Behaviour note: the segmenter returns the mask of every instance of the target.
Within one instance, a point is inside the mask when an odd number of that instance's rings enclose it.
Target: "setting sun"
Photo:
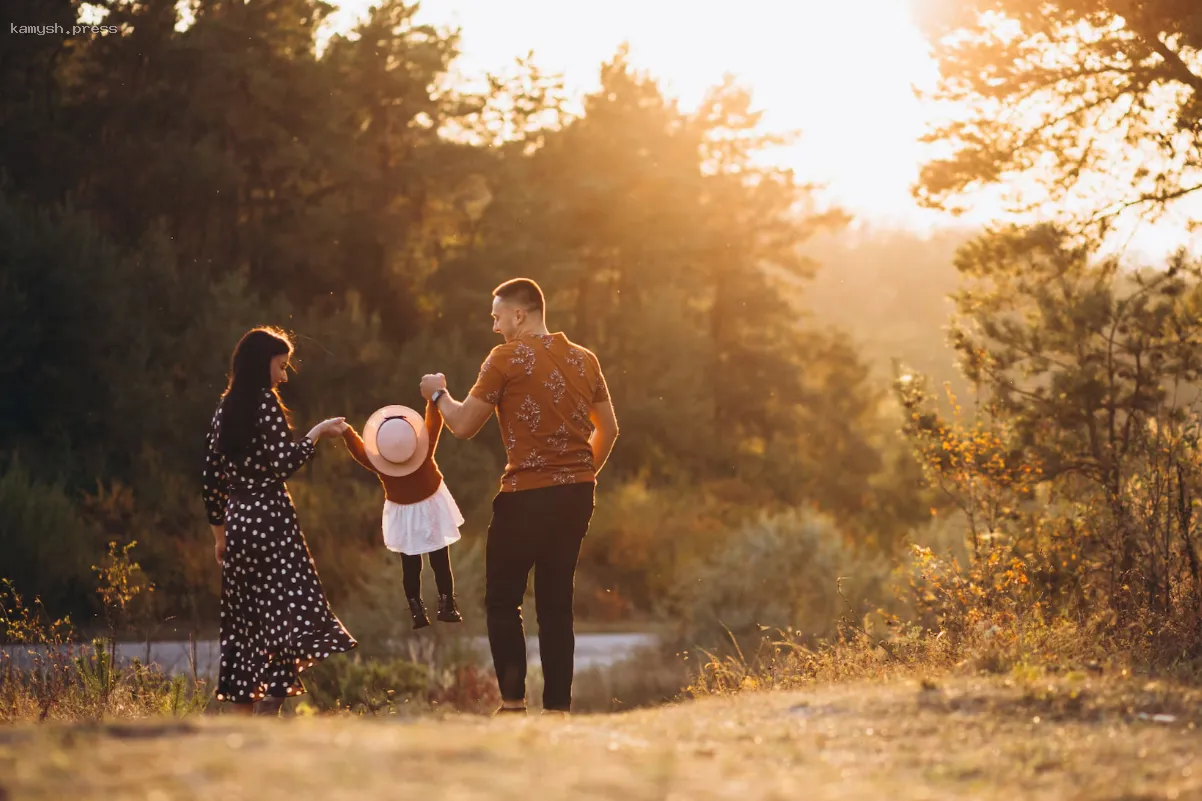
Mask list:
[[[935,88],[939,70],[913,17],[913,0],[844,0],[835,4],[813,0],[752,0],[738,7],[706,0],[694,3],[615,0],[600,7],[535,0],[429,0],[419,7],[420,22],[460,29],[462,53],[456,72],[465,80],[505,69],[530,52],[541,69],[563,75],[568,92],[576,98],[598,86],[598,67],[627,42],[632,64],[657,79],[665,93],[689,110],[728,73],[752,91],[755,107],[764,112],[764,129],[775,132],[801,132],[795,143],[765,157],[796,170],[800,178],[826,186],[820,197],[852,213],[854,224],[903,228],[924,234],[953,223],[980,225],[1006,217],[1005,187],[992,187],[975,194],[967,212],[958,219],[917,205],[911,193],[921,166],[939,152],[920,142],[936,111],[915,94]],[[1118,221],[1110,246],[1135,255],[1156,256],[1197,241],[1187,230],[1198,205],[1187,201],[1153,224],[1133,218]],[[323,36],[348,32],[373,3],[369,0],[343,0],[327,25]]]
[[[531,50],[542,69],[562,72],[569,91],[579,94],[597,86],[598,66],[627,41],[633,64],[659,79],[664,90],[690,109],[728,72],[752,90],[756,106],[765,111],[765,127],[775,131],[801,131],[801,140],[775,158],[796,169],[802,178],[827,184],[827,197],[859,217],[878,223],[928,229],[935,216],[917,207],[909,192],[923,158],[923,110],[912,90],[931,88],[937,73],[904,0],[847,0],[837,3],[757,0],[743,4],[614,1],[599,7],[546,1],[432,0],[422,4],[419,20],[462,29],[463,55],[458,68],[468,76],[503,68]],[[346,32],[370,4],[367,0],[346,0],[330,25],[330,31]]]

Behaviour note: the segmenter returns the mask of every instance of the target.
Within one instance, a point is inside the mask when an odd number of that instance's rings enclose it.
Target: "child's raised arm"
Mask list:
[[[343,439],[349,452],[356,461],[367,469],[376,472],[375,468],[371,463],[366,454],[363,442],[359,434],[348,424],[346,429],[343,434]]]
[[[436,447],[444,422],[443,417],[436,404],[431,401],[427,401],[425,413],[425,422],[429,434],[430,446],[431,451]]]

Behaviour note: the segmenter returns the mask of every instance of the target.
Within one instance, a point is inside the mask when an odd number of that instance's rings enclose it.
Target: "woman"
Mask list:
[[[294,346],[284,333],[270,328],[255,328],[243,336],[233,354],[228,385],[213,418],[208,440],[204,485],[205,510],[214,535],[216,557],[222,568],[220,663],[216,700],[231,702],[240,713],[250,714],[256,701],[267,711],[278,711],[285,698],[305,693],[298,674],[322,658],[352,649],[357,643],[330,610],[284,481],[312,457],[318,440],[340,436],[348,428],[341,417],[320,422],[301,440],[295,443],[276,387],[284,381]]]

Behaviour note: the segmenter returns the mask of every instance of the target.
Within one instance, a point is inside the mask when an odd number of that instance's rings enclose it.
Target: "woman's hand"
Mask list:
[[[223,567],[226,550],[225,528],[223,524],[222,526],[211,526],[214,537],[214,553],[218,564]]]
[[[343,417],[327,419],[316,425],[307,435],[315,444],[321,439],[328,436],[340,436],[348,427]]]

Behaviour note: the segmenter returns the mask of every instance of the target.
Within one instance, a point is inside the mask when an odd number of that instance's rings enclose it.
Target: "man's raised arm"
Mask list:
[[[459,439],[469,439],[475,436],[482,428],[494,411],[494,406],[470,394],[463,402],[455,400],[447,390],[445,378],[442,374],[424,375],[421,384],[421,390],[423,397],[430,401],[437,392],[436,405],[451,433]]]

